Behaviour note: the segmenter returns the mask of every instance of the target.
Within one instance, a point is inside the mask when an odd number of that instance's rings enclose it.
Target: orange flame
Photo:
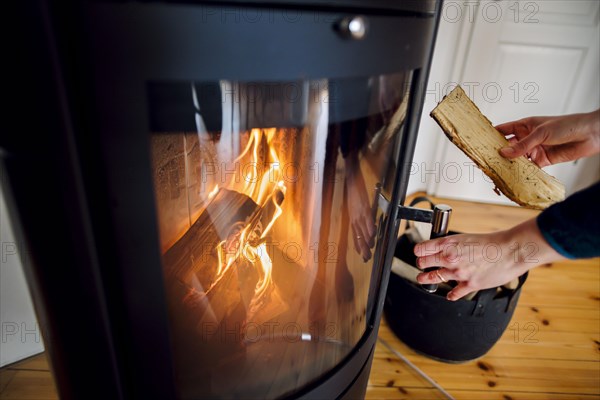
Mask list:
[[[215,287],[236,261],[244,260],[252,264],[256,269],[259,275],[259,279],[256,285],[252,304],[262,304],[263,297],[267,295],[272,284],[272,274],[273,264],[267,250],[265,239],[282,213],[281,202],[286,190],[280,167],[280,160],[272,145],[277,129],[273,128],[266,129],[251,129],[247,145],[234,162],[247,162],[240,170],[241,179],[232,179],[228,189],[235,190],[246,195],[255,201],[261,211],[268,207],[275,207],[271,218],[260,230],[249,221],[245,226],[241,225],[232,229],[233,235],[217,244],[218,265],[216,278],[206,293]],[[218,184],[209,195],[209,199],[213,198],[219,190]]]

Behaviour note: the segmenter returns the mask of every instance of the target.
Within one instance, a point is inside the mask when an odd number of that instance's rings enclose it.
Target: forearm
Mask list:
[[[532,218],[504,232],[507,238],[504,242],[504,248],[510,249],[512,259],[518,276],[537,266],[565,259],[565,257],[555,250],[545,238],[539,228],[536,219]]]

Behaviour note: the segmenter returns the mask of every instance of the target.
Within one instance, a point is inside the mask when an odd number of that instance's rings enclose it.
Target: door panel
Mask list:
[[[532,115],[555,115],[591,111],[600,107],[598,71],[599,67],[599,35],[598,13],[600,2],[596,1],[481,1],[474,15],[474,23],[460,80],[470,96],[494,125]],[[432,192],[439,196],[515,205],[511,201],[494,193],[492,182],[479,171],[470,160],[443,137],[440,144],[443,148],[438,182],[430,186]],[[600,167],[600,157],[548,167],[547,171],[564,182],[569,194],[598,180]],[[460,174],[454,173],[458,165]]]

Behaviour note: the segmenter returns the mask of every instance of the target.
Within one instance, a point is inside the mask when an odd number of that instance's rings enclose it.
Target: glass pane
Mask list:
[[[159,230],[169,310],[177,385],[182,398],[271,398],[290,393],[327,372],[347,356],[366,331],[375,286],[379,284],[378,238],[384,219],[377,200],[381,194],[389,199],[396,176],[395,152],[407,110],[410,72],[363,78],[290,82],[150,82],[148,88],[151,119],[151,144]]]

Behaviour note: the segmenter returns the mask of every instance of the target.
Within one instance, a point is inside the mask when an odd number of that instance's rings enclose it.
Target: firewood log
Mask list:
[[[221,189],[190,228],[163,256],[163,263],[167,275],[172,275],[184,283],[189,283],[192,274],[196,275],[203,287],[209,287],[213,282],[218,264],[216,256],[217,244],[229,237],[235,224],[239,222],[244,222],[259,207],[249,197],[231,190]]]
[[[548,174],[524,156],[513,159],[506,159],[499,154],[499,150],[508,145],[507,139],[493,127],[491,123],[465,93],[461,87],[457,86],[454,90],[443,99],[431,113],[448,138],[475,163],[495,183],[496,189],[500,191],[511,200],[525,207],[536,209],[544,209],[553,204],[564,199],[565,195],[564,185],[554,177]]]

